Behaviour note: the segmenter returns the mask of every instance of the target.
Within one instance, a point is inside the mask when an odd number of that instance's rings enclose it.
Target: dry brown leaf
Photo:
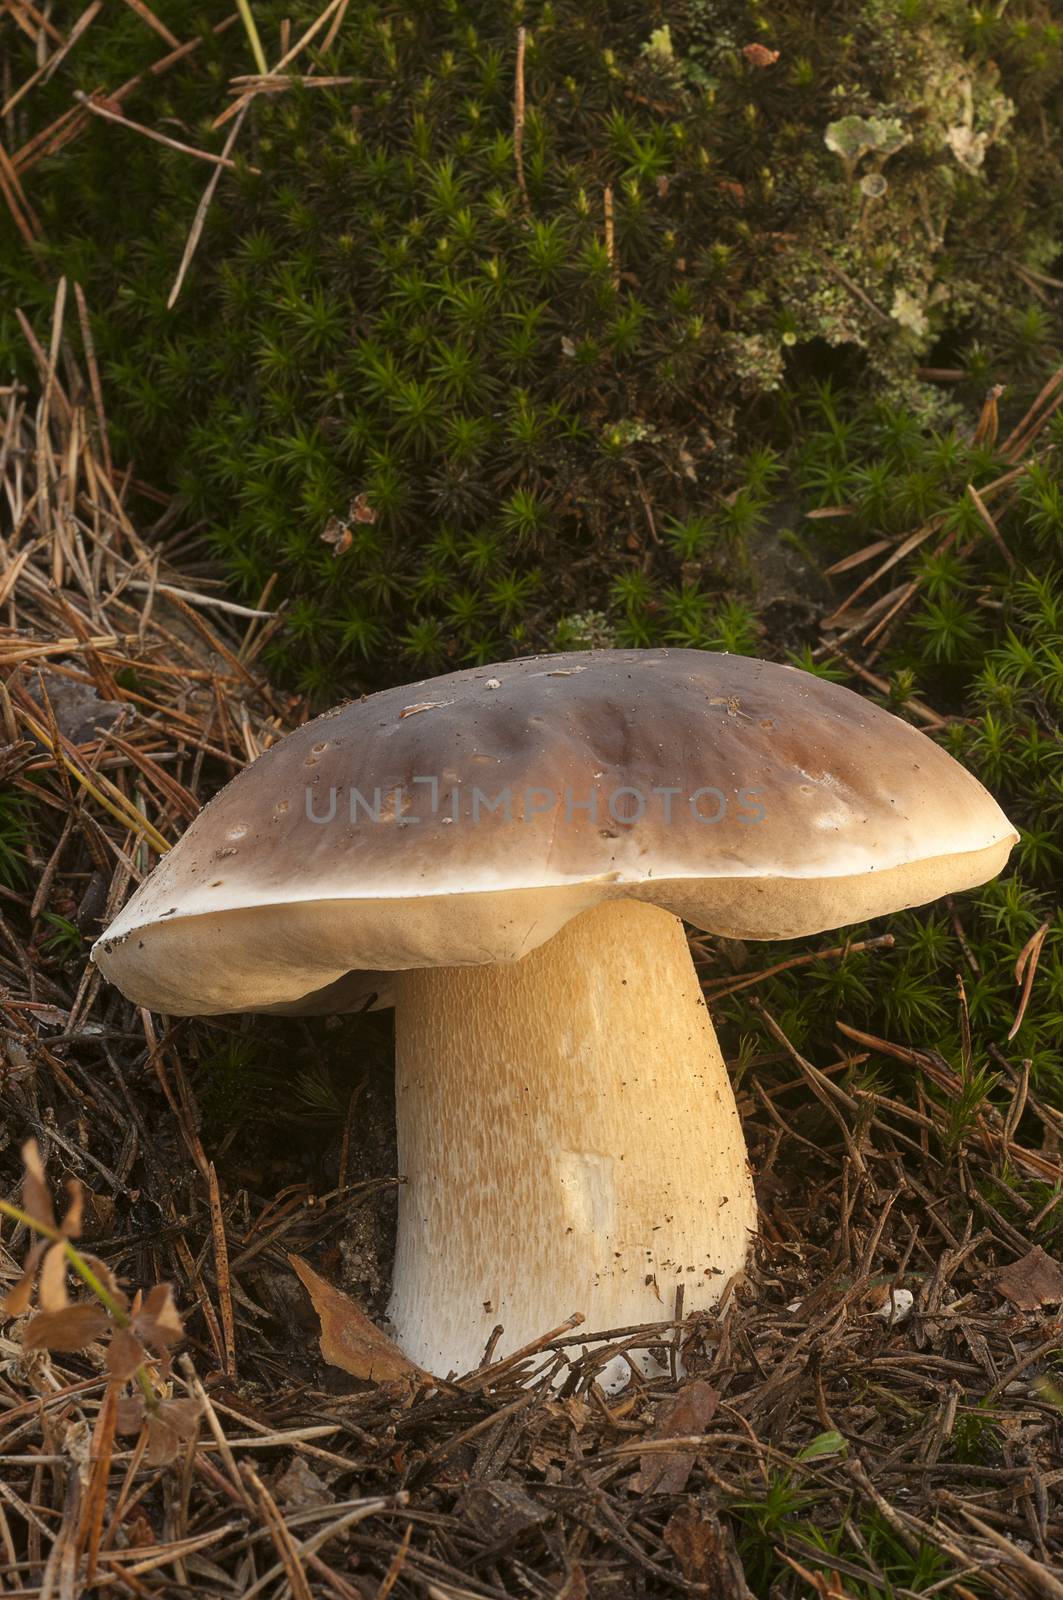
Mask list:
[[[994,1287],[1020,1309],[1033,1310],[1063,1302],[1063,1266],[1037,1244],[1024,1256],[1001,1271],[996,1278]]]
[[[333,554],[338,557],[346,552],[350,547],[353,541],[353,536],[349,528],[338,518],[334,516],[330,518],[320,536],[321,540],[333,547]]]
[[[461,1502],[461,1515],[487,1544],[513,1544],[528,1530],[549,1520],[552,1514],[521,1486],[503,1479],[473,1482],[466,1490]]]
[[[140,1394],[117,1400],[115,1429],[118,1433],[128,1435],[146,1428],[148,1439],[144,1460],[151,1465],[164,1465],[174,1460],[184,1443],[196,1434],[201,1409],[196,1401],[182,1398],[164,1399],[150,1409]]]
[[[69,1305],[60,1310],[39,1312],[30,1319],[23,1336],[23,1344],[26,1349],[44,1348],[54,1351],[77,1351],[101,1337],[107,1330],[110,1322],[105,1311],[96,1303],[82,1302]]]
[[[146,1410],[145,1421],[148,1437],[145,1459],[148,1465],[164,1465],[175,1459],[184,1444],[195,1435],[198,1429],[200,1407],[195,1400],[175,1398],[162,1400],[155,1408]]]
[[[54,1243],[47,1249],[41,1266],[38,1290],[38,1304],[41,1311],[47,1313],[61,1311],[71,1303],[66,1284],[68,1268],[65,1246],[61,1243]]]
[[[13,1317],[21,1315],[30,1308],[38,1264],[49,1244],[45,1239],[34,1244],[25,1258],[23,1275],[11,1288],[0,1303],[0,1307],[6,1315]]]
[[[142,1505],[136,1504],[122,1519],[123,1542],[126,1549],[150,1548],[158,1544],[158,1537],[149,1516]]]
[[[714,1512],[699,1502],[688,1499],[677,1509],[662,1531],[663,1541],[674,1554],[683,1576],[691,1583],[699,1585],[709,1595],[729,1596],[731,1600],[752,1600],[744,1579],[741,1564],[733,1547],[733,1540]]]
[[[161,1400],[158,1410],[163,1414],[169,1425],[176,1430],[182,1441],[194,1436],[198,1428],[201,1409],[196,1399],[175,1397]]]
[[[109,1266],[99,1258],[89,1253],[80,1251],[82,1259],[107,1289],[112,1297],[123,1311],[128,1310],[129,1304],[128,1298],[119,1286],[117,1279]]]
[[[43,1165],[36,1141],[30,1138],[24,1145],[21,1152],[25,1170],[23,1185],[23,1209],[35,1221],[51,1228],[55,1227],[55,1217],[50,1194],[46,1183]]]
[[[700,1515],[691,1503],[683,1502],[662,1530],[662,1539],[675,1556],[683,1576],[690,1582],[707,1585],[716,1563],[717,1543],[717,1531],[708,1517]]]
[[[132,1396],[119,1398],[116,1405],[116,1432],[126,1435],[140,1432],[143,1423],[146,1407],[142,1395],[138,1394]]]
[[[169,1465],[180,1452],[182,1441],[178,1431],[161,1411],[147,1411],[145,1422],[148,1441],[144,1456],[145,1463],[150,1466]]]
[[[107,1365],[111,1376],[118,1382],[124,1382],[131,1378],[144,1359],[145,1353],[143,1347],[131,1329],[117,1328],[113,1335],[108,1348]]]
[[[574,1563],[557,1592],[556,1600],[587,1600],[589,1591],[582,1568],[578,1563]]]
[[[290,1514],[297,1513],[335,1503],[336,1497],[323,1481],[307,1464],[302,1456],[296,1455],[273,1487],[273,1494],[279,1505]]]
[[[66,1185],[69,1197],[68,1206],[60,1225],[60,1230],[66,1238],[79,1238],[82,1229],[84,1202],[84,1192],[80,1181],[75,1178],[69,1178]]]
[[[150,1290],[142,1305],[133,1315],[132,1328],[137,1337],[160,1352],[164,1352],[183,1338],[183,1326],[174,1302],[170,1285],[161,1283]]]
[[[749,64],[758,69],[764,69],[776,63],[779,58],[779,51],[770,49],[759,43],[752,43],[743,47],[742,54]]]
[[[379,1383],[407,1379],[419,1379],[427,1376],[414,1364],[374,1325],[348,1296],[321,1277],[299,1256],[289,1253],[288,1259],[307,1291],[321,1323],[320,1347],[324,1359],[330,1364],[356,1377]]]
[[[674,1395],[664,1400],[658,1408],[653,1425],[646,1435],[647,1441],[701,1434],[715,1412],[720,1394],[703,1379],[695,1379],[685,1385]],[[695,1462],[695,1451],[676,1449],[644,1453],[640,1458],[640,1469],[632,1482],[633,1489],[640,1494],[681,1494]]]

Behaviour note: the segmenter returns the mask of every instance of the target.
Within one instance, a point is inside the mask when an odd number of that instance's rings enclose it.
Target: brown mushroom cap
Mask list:
[[[694,650],[642,650],[535,657],[454,673],[345,704],[290,734],[220,791],[129,902],[92,952],[103,972],[137,1002],[174,1015],[271,1009],[340,1010],[374,987],[373,975],[390,969],[513,961],[545,941],[578,912],[617,895],[651,900],[709,932],[750,939],[787,938],[834,928],[981,884],[1001,869],[1018,835],[993,799],[973,776],[921,732],[843,687],[787,666]]]

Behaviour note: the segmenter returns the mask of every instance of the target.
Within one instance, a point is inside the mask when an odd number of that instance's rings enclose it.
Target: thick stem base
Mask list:
[[[678,1283],[685,1285],[685,1310],[711,1307],[728,1279],[745,1261],[757,1213],[734,1096],[678,919],[655,906],[623,899],[584,913],[519,963],[417,971],[398,974],[396,1070],[399,1169],[408,1180],[399,1193],[399,1232],[390,1315],[405,1353],[437,1376],[476,1367],[495,1324],[504,1324],[499,1356],[538,1337],[576,1310],[585,1313],[587,1333],[671,1318]]]

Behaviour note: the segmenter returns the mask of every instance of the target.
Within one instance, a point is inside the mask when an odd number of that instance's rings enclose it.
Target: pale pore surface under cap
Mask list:
[[[338,1009],[382,988],[381,972],[438,966],[517,961],[590,906],[622,897],[653,901],[709,932],[752,939],[794,937],[858,921],[982,883],[1001,869],[1017,835],[994,800],[972,775],[917,730],[843,687],[778,664],[690,650],[599,651],[533,658],[452,674],[348,703],[291,734],[237,777],[209,804],[116,919],[92,952],[105,974],[137,1002],[175,1015],[261,1009]],[[629,826],[608,813],[607,799],[621,787],[647,799],[646,814]],[[715,801],[693,808],[688,797],[710,788],[730,801],[719,825],[697,820]],[[739,794],[755,790],[764,821],[750,825]],[[535,813],[544,791],[558,797],[551,810]],[[509,792],[509,813],[486,802]],[[487,797],[473,822],[473,789]],[[675,789],[667,814],[660,787]],[[594,791],[599,814],[582,808]]]

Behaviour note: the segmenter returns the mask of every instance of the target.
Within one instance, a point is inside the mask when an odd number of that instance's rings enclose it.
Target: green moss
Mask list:
[[[735,507],[743,453],[772,416],[765,402],[823,346],[854,351],[866,381],[939,414],[949,409],[913,372],[939,342],[978,351],[987,373],[1006,355],[1035,366],[1051,340],[1029,271],[1050,269],[1061,218],[1059,159],[1045,133],[1063,78],[1061,43],[1044,7],[987,19],[954,0],[912,5],[835,0],[825,17],[802,6],[729,0],[591,7],[573,0],[512,7],[441,0],[359,6],[348,15],[326,57],[310,48],[299,64],[352,82],[256,99],[174,312],[165,303],[208,172],[201,163],[97,120],[24,176],[46,236],[37,262],[12,234],[0,250],[0,304],[23,303],[43,336],[59,268],[86,286],[119,450],[146,477],[175,487],[241,593],[253,602],[275,570],[291,610],[267,663],[317,697],[564,640],[754,644],[741,610],[756,591],[741,551],[768,494],[763,480]],[[149,75],[124,103],[128,115],[213,150],[227,78],[250,67],[244,30],[199,24],[201,48],[159,78]],[[159,41],[131,10],[103,15],[18,112],[25,138],[67,108],[72,89],[116,88],[157,58]],[[281,19],[297,34],[318,15],[315,5],[262,0],[254,9],[268,58],[275,59]],[[517,21],[528,27],[522,201],[512,132]],[[946,662],[967,647],[946,602],[925,623]],[[1,312],[0,362],[25,359],[14,317]],[[190,32],[186,9],[169,0],[157,12],[183,38]],[[759,66],[747,44],[779,57]],[[612,193],[612,253],[604,214]]]
[[[910,532],[925,518],[935,519],[921,548],[891,579],[919,584],[911,606],[874,668],[889,683],[891,709],[916,721],[915,701],[949,719],[936,736],[995,793],[1021,834],[1006,875],[956,901],[956,923],[939,906],[895,916],[888,925],[897,943],[889,954],[862,952],[771,980],[759,993],[802,1048],[830,1050],[838,1017],[897,1043],[936,1050],[960,1077],[961,1090],[952,1098],[929,1086],[950,1112],[950,1129],[936,1155],[951,1161],[988,1103],[1005,1112],[1015,1089],[1004,1063],[1030,1059],[1033,1084],[1051,1104],[1063,1099],[1063,920],[1058,909],[1063,879],[1063,741],[1063,422],[1057,416],[1041,435],[1035,460],[990,503],[1007,559],[973,508],[966,484],[985,489],[1012,465],[956,431],[935,432],[902,406],[841,398],[829,385],[788,398],[788,423],[796,435],[791,465],[805,509],[844,503],[850,515],[816,523],[827,559],[867,548],[884,532]],[[1024,945],[1048,923],[1028,1007],[1013,1041],[1008,1041],[1021,996],[1014,969]],[[872,1056],[869,1071],[904,1093],[908,1069]],[[845,663],[808,653],[794,663],[846,679]],[[838,602],[873,568],[871,560],[836,579]],[[970,1059],[962,1053],[961,1002],[968,1008],[974,1044]],[[729,1009],[737,1037],[749,1028],[744,1003],[736,999]],[[758,966],[803,952],[796,944],[757,955]],[[846,931],[854,942],[882,931],[878,925]],[[866,693],[867,685],[852,675],[850,685]]]

